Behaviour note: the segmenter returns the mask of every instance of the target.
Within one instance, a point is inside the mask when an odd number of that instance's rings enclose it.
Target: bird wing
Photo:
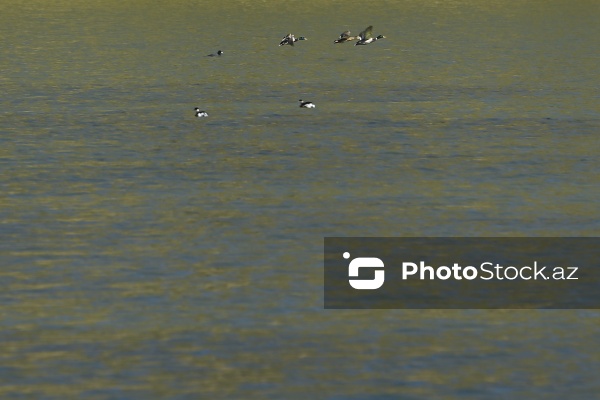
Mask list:
[[[362,40],[366,40],[370,38],[372,38],[372,32],[373,26],[369,26],[363,31],[359,34],[360,39]]]
[[[279,45],[281,46],[282,45],[289,44],[293,45],[294,37],[291,33],[290,33],[285,36],[284,36]]]

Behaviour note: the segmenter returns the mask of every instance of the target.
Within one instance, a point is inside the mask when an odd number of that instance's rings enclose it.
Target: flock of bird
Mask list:
[[[339,38],[334,41],[334,43],[343,43],[356,40],[355,46],[358,45],[366,45],[386,37],[382,35],[375,36],[374,38],[372,34],[373,26],[371,25],[361,32],[360,32],[358,36],[351,36],[349,31],[345,31],[340,34]],[[307,38],[303,36],[297,37],[291,33],[285,35],[279,44],[279,46],[287,45],[294,46],[295,42],[307,40]],[[316,108],[315,104],[309,101],[304,101],[300,98],[299,103],[300,108]],[[208,117],[208,113],[197,107],[195,109],[195,117],[201,118]],[[216,53],[208,54],[209,57],[216,57],[221,56],[224,52],[219,49]]]

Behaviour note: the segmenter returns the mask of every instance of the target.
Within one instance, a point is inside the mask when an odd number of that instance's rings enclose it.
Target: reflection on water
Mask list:
[[[322,236],[594,236],[598,234],[598,75],[598,7],[587,3],[454,1],[379,2],[365,9],[360,2],[223,2],[99,2],[15,2],[0,6],[0,32],[3,38],[0,126],[0,217],[2,359],[0,392],[3,398],[274,398],[380,399],[395,398],[593,398],[598,392],[598,314],[593,311],[322,311]],[[371,24],[388,38],[368,46],[332,43],[344,29],[356,33]],[[293,47],[276,45],[289,31],[309,38]],[[299,109],[298,98],[315,101],[317,109]],[[194,106],[208,110],[210,118],[194,119]],[[205,57],[221,48],[223,57]]]

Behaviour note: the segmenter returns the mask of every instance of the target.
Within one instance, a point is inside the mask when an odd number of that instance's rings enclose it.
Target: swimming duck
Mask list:
[[[376,36],[378,37],[373,38],[372,36],[372,32],[373,26],[369,26],[363,31],[359,34],[359,39],[354,46],[359,45],[366,45],[380,39],[385,38],[385,36],[381,35]]]
[[[195,107],[195,117],[200,117],[198,118],[204,117],[208,117],[208,113],[205,111],[200,110],[198,107]]]
[[[215,53],[211,54],[206,55],[210,57],[220,56],[224,53],[222,52],[224,51],[218,50],[216,54]]]
[[[350,36],[350,31],[344,31],[346,32],[341,33],[338,39],[333,42],[336,43],[343,43],[347,41],[350,41],[358,39],[358,37],[356,36]]]
[[[300,104],[299,106],[302,108],[315,108],[316,106],[315,104],[309,101],[304,101],[301,99],[299,100]]]
[[[297,38],[292,34],[290,32],[288,35],[284,36],[279,45],[280,46],[285,45],[289,45],[293,46],[295,41],[296,42],[302,40],[308,40],[303,36],[301,36]]]

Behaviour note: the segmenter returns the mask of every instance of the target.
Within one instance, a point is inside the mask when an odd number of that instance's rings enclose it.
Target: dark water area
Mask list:
[[[516,311],[506,310],[323,310],[323,236],[597,236],[600,231],[598,155],[600,149],[599,4],[591,1],[557,2],[473,1],[323,2],[143,2],[9,1],[0,6],[0,267],[0,396],[7,399],[307,399],[593,399],[599,394],[600,346],[597,310]],[[369,25],[386,38],[366,46],[332,43],[344,29],[356,34]],[[277,44],[289,32],[309,38],[291,47]],[[298,98],[315,102],[316,109],[298,108]],[[209,118],[193,118],[196,105],[209,113]],[[222,57],[205,56],[223,49]]]

